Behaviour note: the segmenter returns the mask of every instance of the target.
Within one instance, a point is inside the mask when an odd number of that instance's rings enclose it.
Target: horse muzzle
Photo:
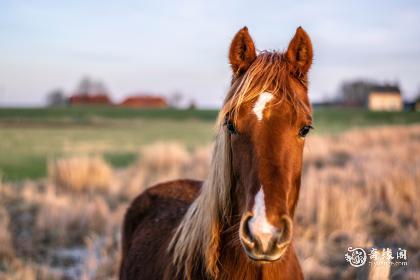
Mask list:
[[[274,226],[270,224],[265,220],[261,221],[253,216],[252,213],[249,212],[242,217],[239,230],[240,239],[245,252],[250,259],[260,262],[273,262],[279,260],[286,251],[292,239],[292,231],[293,223],[291,218],[284,214],[280,219],[279,226]]]

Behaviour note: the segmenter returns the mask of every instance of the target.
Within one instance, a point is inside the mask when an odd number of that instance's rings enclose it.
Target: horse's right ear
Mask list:
[[[229,54],[229,59],[232,69],[234,75],[238,76],[246,72],[257,56],[255,48],[254,43],[248,31],[248,27],[243,27],[235,36],[232,41]]]

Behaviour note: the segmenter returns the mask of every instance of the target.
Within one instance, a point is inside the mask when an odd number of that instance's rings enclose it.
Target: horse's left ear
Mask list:
[[[287,59],[290,64],[292,73],[298,77],[302,77],[302,76],[306,75],[312,63],[313,55],[312,43],[308,35],[302,27],[298,27],[295,35],[289,44],[286,54]]]
[[[248,27],[244,27],[238,31],[231,43],[229,54],[229,59],[232,69],[234,75],[238,76],[246,72],[257,56],[255,48],[254,43],[248,31]]]

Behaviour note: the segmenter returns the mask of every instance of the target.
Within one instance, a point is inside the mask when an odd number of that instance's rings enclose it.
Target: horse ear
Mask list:
[[[248,31],[248,27],[243,27],[235,36],[232,41],[229,54],[229,59],[234,75],[240,75],[246,72],[257,56],[255,48],[254,43]]]
[[[290,64],[292,68],[292,73],[299,77],[306,75],[312,63],[313,55],[312,43],[308,35],[302,27],[298,27],[295,35],[289,44],[286,54],[287,59]]]

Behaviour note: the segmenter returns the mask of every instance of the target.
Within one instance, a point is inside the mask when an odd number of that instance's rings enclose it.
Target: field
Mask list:
[[[130,201],[144,189],[157,182],[182,177],[202,179],[206,176],[210,159],[213,124],[217,112],[186,110],[140,111],[100,108],[65,108],[61,109],[0,109],[0,168],[4,174],[0,186],[0,279],[114,279],[117,275],[120,246],[120,231],[123,214]],[[417,279],[420,275],[420,245],[418,240],[420,226],[420,113],[375,113],[358,110],[343,110],[321,109],[315,112],[315,132],[308,137],[304,155],[305,160],[301,194],[295,219],[296,248],[307,279],[355,279],[356,270],[345,262],[344,257],[348,247],[405,248],[408,252],[409,266],[393,266],[391,272],[396,279]]]
[[[153,110],[145,111],[113,108],[62,108],[60,109],[37,109],[17,110],[9,109],[0,110],[0,167],[5,181],[45,177],[47,173],[46,167],[48,159],[72,155],[89,154],[100,154],[115,167],[126,166],[134,161],[141,146],[158,140],[163,141],[179,141],[190,147],[211,142],[213,121],[216,111],[199,111]]]
[[[67,156],[84,155],[101,155],[114,167],[125,167],[136,160],[141,146],[159,141],[173,141],[182,143],[189,149],[199,146],[208,144],[212,141],[214,121],[217,115],[217,110],[138,110],[119,108],[95,107],[81,107],[77,108],[21,109],[0,109],[0,175],[6,181],[14,181],[41,178],[47,176],[47,161]],[[340,109],[317,109],[314,114],[315,122],[315,134],[338,133],[356,127],[362,127],[379,125],[420,123],[420,113],[412,112],[389,113],[383,112],[370,112],[362,110]]]

